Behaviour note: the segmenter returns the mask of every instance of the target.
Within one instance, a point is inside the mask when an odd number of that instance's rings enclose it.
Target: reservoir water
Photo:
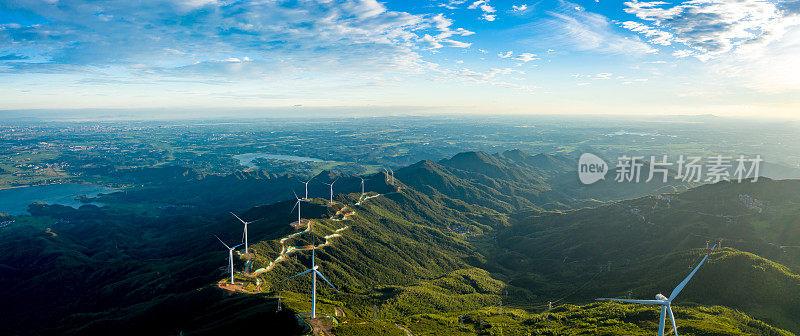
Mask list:
[[[82,195],[89,197],[94,197],[102,193],[111,193],[117,190],[97,185],[85,184],[54,184],[50,185],[45,185],[13,188],[0,190],[0,213],[6,213],[14,215],[20,215],[27,214],[28,205],[32,203],[39,202],[50,204],[59,204],[76,208],[86,203],[76,200],[75,197]],[[96,203],[91,204],[100,205]]]
[[[256,167],[253,161],[257,159],[283,160],[284,161],[312,162],[325,162],[326,160],[316,158],[295,156],[289,155],[281,155],[262,153],[249,153],[245,154],[235,155],[234,158],[238,160],[241,164],[250,167]]]

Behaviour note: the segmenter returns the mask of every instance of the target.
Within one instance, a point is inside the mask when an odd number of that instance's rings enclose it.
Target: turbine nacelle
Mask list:
[[[656,295],[656,299],[659,300],[664,301],[668,301],[668,298],[660,293]]]

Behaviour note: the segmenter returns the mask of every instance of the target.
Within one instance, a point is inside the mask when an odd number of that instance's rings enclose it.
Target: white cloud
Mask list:
[[[219,3],[217,0],[184,0],[182,1],[178,1],[179,5],[187,9],[194,9],[200,7],[202,7],[208,5],[215,5]],[[56,0],[52,2],[54,3],[58,1]]]
[[[455,31],[456,34],[463,36],[467,36],[475,34],[475,32],[467,30],[463,28],[457,28]]]
[[[528,8],[529,7],[525,4],[520,4],[522,5],[512,5],[512,11],[517,12],[523,12],[527,10]]]
[[[446,45],[446,46],[460,48],[467,48],[471,46],[471,43],[468,43],[454,40],[446,39],[441,41]]]
[[[487,3],[487,1],[485,0],[479,0],[475,1],[467,7],[469,8],[467,9],[476,9],[481,5]]]
[[[584,79],[584,80],[588,79],[593,80],[608,80],[612,79],[613,75],[613,73],[607,73],[603,72],[605,73],[588,74],[584,75],[580,74],[572,74],[571,77],[573,77],[577,79]],[[622,76],[618,76],[614,79],[624,79],[624,77]]]
[[[680,58],[691,57],[689,56],[695,55],[693,54],[695,53],[690,50],[677,50],[672,53],[673,56]]]
[[[621,23],[623,27],[642,34],[649,39],[650,43],[661,45],[680,44],[690,49],[678,51],[676,56],[683,57],[690,54],[704,61],[706,61],[730,52],[749,52],[781,38],[788,28],[800,24],[796,10],[781,7],[781,2],[761,0],[697,0],[683,1],[676,5],[660,1],[633,1],[625,2],[625,11],[636,16],[641,22],[629,21]]]
[[[439,14],[432,17],[433,26],[440,32],[433,36],[427,34],[420,39],[419,41],[425,45],[424,49],[438,49],[445,46],[463,48],[469,47],[472,43],[460,42],[449,38],[456,35],[461,36],[467,36],[475,34],[474,32],[461,28],[452,29],[453,20],[447,19],[443,14]]]
[[[745,88],[773,94],[800,91],[800,67],[797,62],[800,58],[800,26],[787,30],[780,40],[773,41],[763,46],[747,46],[753,48],[747,50],[721,56],[709,62],[713,73],[722,77],[725,83],[736,83]]]
[[[492,22],[496,20],[496,14],[492,14],[496,12],[496,9],[489,4],[489,0],[476,0],[472,4],[468,6],[468,9],[480,9],[483,13],[481,19]]]
[[[523,53],[514,58],[516,60],[518,60],[524,62],[528,62],[533,60],[537,60],[540,59],[535,56],[537,56],[536,54],[528,53]]]
[[[241,59],[239,58],[232,57],[224,60],[223,61],[223,62],[236,63],[250,62],[253,60],[248,57],[245,57]]]
[[[604,80],[610,79],[613,74],[611,73],[598,73],[592,77],[593,79]]]
[[[453,10],[458,8],[458,6],[466,2],[466,0],[451,0],[446,3],[442,3],[438,5],[441,7],[442,7]]]
[[[659,45],[666,46],[670,46],[674,38],[673,34],[669,33],[669,32],[653,28],[647,25],[638,22],[632,21],[626,21],[621,23],[621,26],[632,31],[640,33],[644,35],[648,38],[648,42]]]
[[[502,58],[508,58],[512,57],[513,53],[513,51],[508,51],[504,53],[498,53],[498,56]]]
[[[426,33],[423,37],[418,39],[417,42],[421,46],[425,49],[438,49],[443,47],[444,46],[441,42],[441,41]]]

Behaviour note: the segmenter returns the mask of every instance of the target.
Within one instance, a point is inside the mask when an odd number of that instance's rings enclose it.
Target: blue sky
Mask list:
[[[269,1],[181,0],[123,1],[48,0],[0,0],[0,109],[165,108],[205,109],[318,107],[389,108],[401,112],[406,106],[433,112],[515,113],[691,114],[747,115],[785,117],[800,117],[800,1],[731,0],[651,1],[501,1],[497,0],[395,1]]]

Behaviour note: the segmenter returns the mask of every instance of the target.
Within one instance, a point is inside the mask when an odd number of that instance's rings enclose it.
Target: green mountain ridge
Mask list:
[[[663,185],[642,186],[629,192],[623,201],[609,198],[628,186],[609,183],[598,187],[600,196],[576,184],[573,160],[555,155],[528,155],[517,150],[497,154],[465,153],[441,162],[423,161],[394,171],[398,186],[391,186],[385,173],[368,176],[367,195],[361,196],[359,178],[327,171],[314,178],[322,183],[338,179],[334,205],[327,206],[327,185],[316,185],[311,202],[302,204],[302,217],[312,222],[310,230],[286,241],[287,246],[327,245],[316,251],[317,265],[341,293],[319,286],[318,313],[333,315],[335,306],[346,314],[332,330],[336,335],[401,334],[400,324],[417,335],[503,335],[654,334],[658,311],[649,307],[592,302],[597,297],[632,295],[646,299],[671,290],[703,256],[705,243],[722,238],[723,247],[714,253],[674,304],[682,335],[789,335],[798,331],[799,255],[786,247],[800,241],[798,225],[800,181],[759,180],[755,183],[705,185],[682,192],[639,197],[640,193],[661,189]],[[309,310],[309,278],[286,279],[310,266],[310,250],[299,251],[253,278],[237,272],[241,288],[257,294],[230,293],[216,287],[225,276],[226,251],[211,235],[218,234],[229,243],[241,239],[241,224],[224,211],[214,216],[197,216],[192,209],[162,210],[161,217],[123,206],[125,194],[118,194],[121,203],[103,207],[85,206],[77,210],[37,204],[34,216],[24,216],[0,234],[0,269],[15,273],[0,280],[0,285],[12,291],[9,303],[44,312],[36,317],[50,321],[32,329],[28,308],[4,315],[16,322],[2,325],[6,334],[188,334],[220,334],[226,327],[242,332],[263,332],[266,323],[286,334],[303,333],[291,314]],[[250,271],[266,268],[280,255],[280,238],[304,230],[288,225],[296,219],[293,200],[251,207],[240,214],[245,220],[259,220],[250,226],[250,238],[255,257]],[[302,191],[302,183],[278,176],[286,181],[277,187]],[[236,191],[242,196],[266,192],[255,187]],[[222,194],[212,198],[196,198],[198,207],[228,195]],[[243,270],[245,259],[236,258],[236,272]],[[275,314],[278,294],[285,311]],[[555,302],[555,310],[544,312],[547,302]],[[558,187],[559,183],[575,183],[575,187]]]

